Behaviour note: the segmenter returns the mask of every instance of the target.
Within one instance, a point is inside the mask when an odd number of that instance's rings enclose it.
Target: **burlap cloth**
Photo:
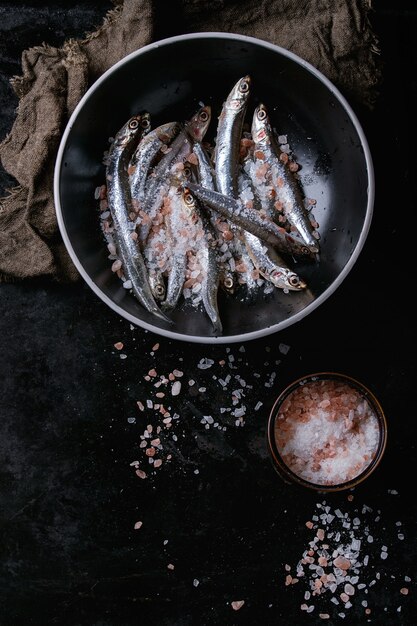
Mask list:
[[[88,88],[102,73],[127,54],[155,40],[181,33],[207,31],[235,32],[264,39],[292,51],[311,63],[338,86],[345,95],[362,105],[372,108],[380,75],[377,42],[369,21],[370,0],[171,0],[124,0],[108,13],[99,29],[82,40],[68,40],[61,49],[45,45],[24,51],[22,55],[22,75],[11,80],[19,101],[15,121],[10,133],[0,145],[0,159],[5,170],[16,179],[18,185],[0,200],[0,282],[45,275],[61,281],[74,281],[79,277],[66,251],[58,230],[53,198],[53,170],[59,142],[66,124],[77,103]]]

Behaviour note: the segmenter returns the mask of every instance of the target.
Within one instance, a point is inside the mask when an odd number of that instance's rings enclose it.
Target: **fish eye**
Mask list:
[[[141,127],[145,129],[149,127],[150,125],[150,120],[147,118],[143,118],[141,121]]]
[[[249,85],[248,81],[244,80],[246,81],[242,81],[239,87],[239,90],[243,93],[247,93],[249,90]]]
[[[258,110],[257,116],[260,121],[263,121],[267,116],[267,114],[264,108]]]
[[[184,200],[186,204],[191,206],[192,205],[194,204],[194,199],[191,193],[186,193],[184,197]]]
[[[191,169],[189,167],[185,167],[183,171],[185,176],[186,178],[187,176],[187,178],[191,176]]]
[[[309,248],[305,246],[304,245],[301,249],[302,254],[309,255],[311,254],[311,252]]]
[[[139,121],[135,118],[133,118],[129,123],[129,128],[130,130],[134,130],[138,128],[139,124]]]
[[[159,285],[156,286],[155,291],[157,297],[161,298],[165,296],[165,290],[164,286],[159,284]]]
[[[299,285],[300,283],[298,276],[294,275],[291,275],[289,278],[289,282],[291,286],[295,287]]]
[[[200,112],[199,117],[202,122],[206,122],[207,121],[209,117],[207,112],[203,110],[203,111]]]
[[[226,289],[231,289],[233,286],[233,281],[232,277],[226,277],[224,280],[224,285]]]

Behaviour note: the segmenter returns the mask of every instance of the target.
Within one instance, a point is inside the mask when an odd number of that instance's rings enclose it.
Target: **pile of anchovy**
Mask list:
[[[219,287],[232,295],[238,287],[250,292],[265,284],[286,292],[306,289],[306,284],[288,265],[291,259],[314,259],[319,253],[317,224],[309,211],[296,171],[298,166],[280,146],[264,104],[257,106],[253,115],[251,132],[244,132],[244,120],[251,89],[251,77],[245,76],[237,81],[224,102],[219,116],[214,147],[203,141],[211,120],[211,107],[202,105],[192,118],[184,122],[170,122],[151,129],[149,112],[131,117],[112,140],[106,158],[106,184],[100,198],[105,201],[106,217],[101,223],[115,271],[145,309],[166,322],[172,323],[168,316],[183,298],[196,306],[202,303],[217,335],[222,329],[217,300]]]

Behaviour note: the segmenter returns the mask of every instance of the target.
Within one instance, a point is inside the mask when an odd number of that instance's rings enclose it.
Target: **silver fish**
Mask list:
[[[272,186],[276,195],[274,203],[278,203],[285,217],[295,230],[312,253],[319,253],[318,232],[313,228],[304,204],[304,199],[298,182],[289,168],[289,164],[283,162],[280,158],[282,153],[275,139],[274,134],[265,105],[261,104],[254,111],[251,130],[254,143],[254,157],[261,156],[260,161],[268,163],[268,179]],[[256,175],[253,181],[256,185]]]
[[[149,175],[150,169],[158,155],[161,154],[161,149],[172,141],[178,133],[180,129],[180,125],[176,122],[173,122],[161,125],[148,133],[141,139],[129,163],[131,193],[135,204],[137,202],[140,208],[144,200],[145,194],[145,185]]]
[[[241,238],[255,266],[261,275],[275,286],[286,291],[297,291],[305,288],[306,284],[294,271],[290,269],[284,260],[271,245],[262,241],[257,237],[243,229],[241,232]],[[259,205],[259,198],[256,194],[256,189],[247,173],[243,170],[239,176],[239,184],[240,198],[242,202],[249,201],[258,209],[262,209]]]
[[[221,223],[226,223],[225,219],[210,207],[205,207],[208,211],[211,224],[215,231],[219,249],[218,256],[218,260],[220,279],[220,285],[227,293],[234,294],[236,283],[234,272],[228,267],[227,260],[223,258],[226,256],[232,257],[231,241],[227,241],[224,237],[224,231],[218,227]],[[207,189],[211,190],[215,190],[215,177],[210,157],[202,144],[195,142],[193,149],[193,153],[197,156],[198,162],[199,181],[195,181],[192,177],[191,182],[197,182]],[[228,233],[233,232],[233,227],[228,223]]]
[[[152,172],[152,177],[146,188],[145,197],[143,204],[143,212],[145,216],[139,226],[139,238],[142,246],[145,242],[150,230],[152,222],[162,203],[164,197],[167,193],[171,183],[170,176],[170,171],[173,165],[180,163],[192,152],[192,141],[201,141],[207,131],[211,118],[211,106],[202,106],[184,126],[170,146],[169,152],[163,156]]]
[[[119,131],[110,147],[107,159],[106,175],[108,204],[113,220],[115,229],[114,234],[119,257],[123,265],[123,270],[127,278],[131,280],[133,293],[141,304],[150,312],[164,321],[170,321],[159,309],[152,294],[149,283],[145,262],[137,244],[132,237],[133,231],[129,216],[133,212],[127,168],[132,153],[140,137],[142,130],[140,123],[141,116],[132,116]]]
[[[234,86],[228,95],[224,103],[218,120],[217,133],[214,157],[215,163],[215,174],[217,190],[225,195],[229,196],[236,197],[237,193],[237,176],[239,156],[239,150],[244,118],[250,93],[251,80],[250,76],[243,76]]]
[[[160,303],[166,298],[166,286],[164,276],[164,272],[167,268],[169,263],[169,248],[166,244],[166,225],[162,222],[157,229],[152,229],[143,250],[143,254],[148,272],[150,287],[155,299]]]
[[[233,223],[272,245],[283,253],[298,256],[312,256],[311,250],[304,244],[299,242],[292,237],[282,228],[278,226],[271,220],[267,217],[265,217],[256,209],[247,207],[240,201],[226,196],[218,192],[207,190],[202,186],[189,182],[187,185],[194,195],[206,205],[211,207],[229,219]]]
[[[219,335],[222,331],[222,324],[220,318],[217,299],[219,283],[219,268],[217,262],[216,239],[215,234],[207,217],[192,194],[187,191],[183,191],[183,202],[191,213],[198,213],[203,226],[204,236],[200,239],[196,253],[202,272],[201,294],[205,310],[213,325],[214,332]]]
[[[183,290],[184,283],[186,279],[187,259],[187,255],[189,242],[188,237],[188,218],[192,219],[188,207],[183,204],[183,192],[178,189],[176,185],[172,185],[169,190],[168,197],[170,209],[166,217],[167,242],[170,249],[170,257],[166,295],[162,305],[163,310],[172,310],[177,305]]]

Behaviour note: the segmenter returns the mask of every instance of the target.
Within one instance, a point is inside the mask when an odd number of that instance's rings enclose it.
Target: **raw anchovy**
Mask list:
[[[226,196],[237,198],[237,184],[240,144],[244,119],[250,94],[251,80],[250,76],[246,75],[237,81],[224,102],[221,113],[219,117],[214,155],[215,165],[215,180],[217,190]],[[240,231],[235,221],[223,212],[224,216],[230,219],[229,229],[233,236],[233,241],[230,246],[234,257],[241,258],[245,253],[239,241]],[[251,274],[248,267],[248,284],[251,280]],[[246,266],[250,265],[250,261],[243,264]],[[234,285],[229,289],[234,291]],[[232,277],[229,273],[229,282]]]
[[[149,277],[150,286],[155,299],[160,302],[164,300],[166,296],[166,286],[163,274],[167,267],[169,262],[169,249],[166,244],[167,237],[165,224],[163,222],[159,225],[157,230],[153,229],[150,234],[144,248],[143,253]]]
[[[131,159],[129,165],[129,171],[134,170],[130,176],[131,193],[134,203],[138,203],[140,208],[145,196],[145,185],[151,167],[154,161],[160,152],[161,148],[169,143],[179,133],[180,125],[176,122],[171,122],[160,126],[151,131],[142,138]]]
[[[181,163],[192,150],[192,141],[201,141],[205,134],[209,125],[211,118],[211,106],[203,106],[196,113],[184,126],[172,143],[169,152],[165,154],[157,165],[152,173],[152,177],[146,189],[145,198],[143,205],[143,212],[145,216],[139,226],[139,238],[142,245],[146,240],[149,233],[152,221],[161,205],[164,197],[167,193],[171,183],[169,174],[172,167],[177,163]]]
[[[115,240],[119,255],[121,259],[126,277],[131,280],[133,293],[142,305],[150,312],[164,321],[170,321],[159,309],[151,292],[145,262],[137,244],[132,237],[133,230],[130,225],[129,216],[133,211],[127,168],[131,155],[141,134],[140,116],[133,116],[118,132],[110,148],[107,160],[106,176],[108,201],[115,228]]]
[[[256,209],[247,207],[239,200],[235,200],[220,193],[208,190],[199,185],[190,182],[186,185],[204,204],[209,206],[228,218],[233,223],[274,246],[283,253],[299,256],[307,256],[311,257],[312,253],[306,245],[297,241],[292,237],[282,228],[278,226],[271,220],[262,216]]]
[[[305,288],[306,284],[294,271],[290,269],[282,258],[277,253],[272,246],[268,246],[257,237],[248,232],[244,232],[244,243],[253,262],[260,274],[275,286],[281,289],[286,290],[298,291]]]
[[[235,290],[236,284],[233,271],[227,267],[227,260],[222,260],[227,251],[229,258],[232,257],[231,245],[231,241],[226,241],[223,235],[223,231],[219,227],[219,222],[227,223],[215,210],[210,207],[206,207],[208,211],[211,223],[216,233],[220,251],[218,254],[218,259],[220,279],[220,286],[228,293],[233,294]],[[196,142],[193,147],[193,151],[197,157],[198,161],[199,182],[192,179],[192,182],[198,182],[207,189],[215,191],[215,181],[214,174],[210,158],[202,144]],[[233,228],[229,223],[228,228],[229,232],[233,232]]]
[[[252,123],[252,136],[254,143],[254,158],[259,160],[261,164],[268,164],[267,177],[274,191],[275,198],[271,202],[279,207],[285,217],[295,230],[312,253],[319,253],[318,234],[312,225],[304,205],[304,199],[298,182],[289,168],[288,163],[284,163],[280,158],[282,153],[275,139],[266,108],[262,103],[255,110]],[[256,166],[249,169],[252,173],[252,180],[256,185]]]
[[[245,230],[241,230],[241,237],[247,250],[249,255],[260,274],[275,286],[286,291],[297,291],[305,288],[307,286],[294,271],[293,272],[272,246],[262,241],[257,237]],[[241,201],[245,203],[245,199],[258,209],[259,204],[259,198],[256,194],[256,190],[251,179],[245,171],[242,171],[239,176],[239,188]]]
[[[201,292],[204,308],[213,325],[214,332],[218,334],[222,332],[222,326],[219,313],[217,299],[219,283],[219,270],[217,262],[216,239],[211,224],[191,193],[186,190],[183,194],[183,202],[192,213],[197,212],[203,225],[204,235],[198,243],[197,250],[197,257],[204,273],[201,286]]]
[[[167,238],[168,244],[170,248],[170,260],[168,274],[168,281],[165,299],[162,304],[163,310],[172,310],[177,304],[182,293],[184,284],[186,278],[188,239],[188,221],[192,216],[187,206],[185,206],[182,200],[183,192],[173,185],[171,185],[168,195],[168,199],[170,207],[170,211],[166,216]]]
[[[249,76],[245,76],[236,83],[224,103],[219,117],[214,158],[215,162],[215,173],[217,190],[221,193],[228,196],[236,197],[237,193],[237,175],[239,155],[239,149],[243,123],[249,97],[251,80]]]

